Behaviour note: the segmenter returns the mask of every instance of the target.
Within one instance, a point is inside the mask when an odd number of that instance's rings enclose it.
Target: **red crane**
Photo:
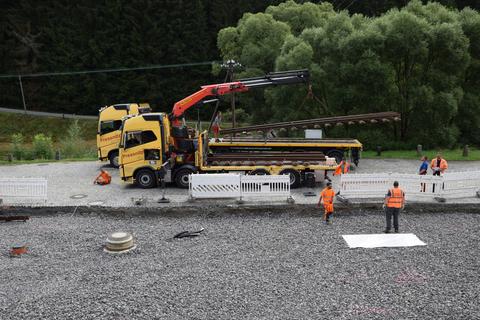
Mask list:
[[[302,83],[308,83],[309,79],[309,71],[305,69],[303,70],[298,70],[275,72],[269,73],[264,76],[243,79],[233,82],[202,86],[200,90],[185,98],[175,103],[170,118],[174,127],[181,127],[182,123],[181,119],[186,111],[193,106],[203,101],[208,98],[215,97],[237,92],[245,92],[252,88],[259,88],[269,86],[284,85]]]

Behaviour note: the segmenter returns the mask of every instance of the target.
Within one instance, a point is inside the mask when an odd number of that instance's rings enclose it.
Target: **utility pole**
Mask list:
[[[222,68],[227,70],[227,81],[229,82],[233,82],[235,68],[241,68],[242,66],[240,63],[234,60],[228,60],[221,65]],[[236,126],[235,104],[235,93],[231,93],[231,102],[232,122],[232,127],[235,128]]]
[[[21,92],[23,105],[25,114],[27,113],[25,98],[24,93],[23,86],[21,78],[20,74],[19,76],[18,74],[18,78]]]
[[[221,68],[227,70],[226,76],[224,80],[225,84],[227,82],[232,82],[234,77],[234,72],[235,68],[240,68],[243,66],[242,65],[234,60],[227,60],[227,61],[221,64]],[[232,123],[233,127],[236,127],[235,108],[235,97],[233,92],[231,95],[232,118]],[[211,129],[214,121],[217,114],[220,102],[220,99],[218,99],[208,128],[209,133]]]

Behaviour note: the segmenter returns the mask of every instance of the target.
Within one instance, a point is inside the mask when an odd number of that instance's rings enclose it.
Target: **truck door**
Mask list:
[[[125,168],[133,165],[136,169],[140,166],[149,166],[156,170],[161,164],[161,145],[153,130],[146,130],[144,131],[134,131],[126,132],[123,139],[124,147],[122,151],[122,163]]]
[[[120,140],[121,134],[120,129],[122,125],[122,120],[107,120],[105,121],[100,121],[98,131],[98,139],[97,144],[102,153],[106,153],[113,149],[118,148],[118,144]],[[100,156],[103,158],[108,156],[108,154],[101,154]]]

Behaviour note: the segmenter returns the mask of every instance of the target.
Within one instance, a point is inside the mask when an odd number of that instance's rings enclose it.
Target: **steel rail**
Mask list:
[[[265,133],[275,129],[300,128],[305,129],[311,127],[319,128],[323,127],[327,127],[335,125],[348,125],[383,122],[398,121],[400,120],[400,114],[396,112],[382,112],[378,113],[375,113],[330,117],[284,122],[249,126],[245,127],[220,129],[220,133],[224,135],[235,133],[240,133],[252,131],[261,131]]]

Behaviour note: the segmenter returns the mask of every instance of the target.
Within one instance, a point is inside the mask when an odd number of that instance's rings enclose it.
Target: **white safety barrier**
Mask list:
[[[191,198],[232,198],[241,197],[240,186],[240,175],[226,174],[191,174],[189,177],[189,192]]]
[[[448,172],[444,174],[443,179],[443,190],[442,197],[447,199],[460,198],[475,197],[480,189],[480,171],[472,171],[470,172]]]
[[[431,200],[437,198],[447,198],[449,199],[471,197],[475,196],[480,187],[480,171],[475,172],[451,172],[441,176],[390,173],[370,174],[350,174],[342,175],[340,190],[342,196],[354,198],[384,198],[389,189],[393,188],[393,182],[398,181],[401,188],[405,191],[406,199],[415,201],[422,200]]]
[[[290,179],[289,175],[246,175],[240,176],[241,188],[241,197],[254,197],[258,196],[263,197],[276,196],[283,197],[281,196],[290,197]]]
[[[285,197],[291,200],[290,187],[290,177],[286,175],[273,176],[269,175],[255,176],[235,174],[190,174],[189,189],[191,199],[210,198],[238,198],[241,200],[246,197],[261,197],[268,199],[271,197]]]
[[[46,202],[48,197],[47,192],[47,179],[43,178],[0,178],[0,197],[4,204],[20,204],[33,203]]]

